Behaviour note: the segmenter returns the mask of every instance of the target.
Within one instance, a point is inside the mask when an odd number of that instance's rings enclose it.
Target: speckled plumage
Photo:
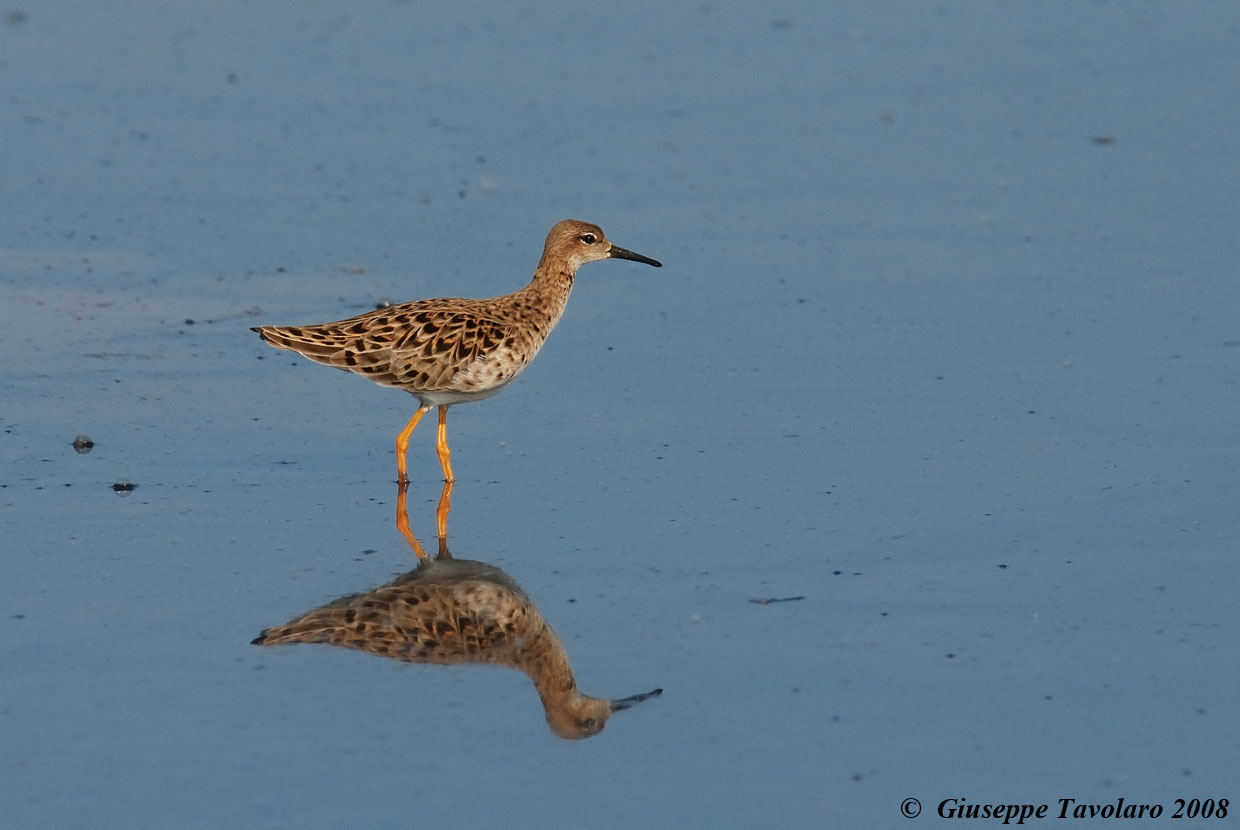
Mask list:
[[[446,409],[453,404],[483,399],[499,392],[530,364],[560,318],[567,303],[577,269],[585,263],[608,258],[622,258],[661,267],[661,263],[610,244],[599,226],[575,220],[557,222],[548,235],[541,259],[529,284],[517,292],[488,299],[449,298],[421,300],[387,307],[338,322],[304,326],[262,326],[253,328],[269,345],[299,353],[311,360],[363,375],[380,384],[406,390],[419,400],[420,407],[397,439],[398,481],[407,481],[405,456],[409,434],[429,408],[439,407],[438,452],[446,481],[453,481],[446,435]]]
[[[550,728],[563,738],[583,738],[599,733],[612,713],[662,692],[658,690],[616,701],[580,694],[561,641],[518,585],[502,570],[481,562],[446,558],[422,560],[418,568],[379,588],[364,593],[345,596],[284,625],[263,631],[254,644],[323,643],[355,649],[411,663],[446,664],[479,663],[513,667],[531,678],[543,704]]]

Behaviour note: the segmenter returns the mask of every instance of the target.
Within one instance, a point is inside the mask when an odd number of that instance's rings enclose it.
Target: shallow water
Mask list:
[[[212,2],[182,9],[47,2],[13,9],[0,29],[0,193],[11,214],[0,226],[0,535],[5,578],[0,584],[0,811],[16,826],[330,827],[347,823],[539,826],[902,826],[901,801],[917,796],[929,821],[940,800],[1158,802],[1170,813],[1176,798],[1235,798],[1238,397],[1237,158],[1240,13],[1228,7],[1054,3],[1034,14],[978,3],[912,10],[884,4],[794,4],[771,10],[662,2],[600,17],[553,4],[497,10]],[[531,369],[499,397],[453,410],[452,552],[509,573],[560,635],[583,691],[615,698],[662,686],[665,694],[614,716],[600,736],[570,743],[552,735],[526,676],[498,667],[409,665],[326,645],[263,649],[249,643],[263,629],[412,569],[416,560],[395,524],[394,441],[413,399],[263,346],[249,326],[345,318],[386,299],[503,294],[528,280],[550,224],[568,215],[599,222],[616,243],[664,261],[660,271],[615,261],[583,267],[565,318]],[[412,530],[432,547],[440,473],[426,424],[410,448]]]

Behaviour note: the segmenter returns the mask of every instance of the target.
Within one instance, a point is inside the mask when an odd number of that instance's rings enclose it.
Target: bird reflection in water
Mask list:
[[[502,570],[482,562],[453,559],[446,547],[446,523],[452,486],[449,482],[444,488],[437,511],[439,551],[430,559],[408,527],[405,484],[398,489],[397,525],[419,558],[418,567],[381,587],[337,599],[286,624],[263,631],[253,644],[328,643],[408,662],[443,665],[487,664],[511,667],[529,675],[542,702],[550,729],[561,738],[578,739],[599,734],[612,714],[662,693],[661,689],[617,700],[592,697],[579,693],[563,643],[515,581]]]

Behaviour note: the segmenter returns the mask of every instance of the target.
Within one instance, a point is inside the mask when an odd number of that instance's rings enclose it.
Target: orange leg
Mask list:
[[[444,475],[444,481],[450,484],[455,481],[450,462],[450,449],[448,445],[446,431],[446,422],[447,406],[439,406],[439,414],[437,440],[436,448]]]
[[[397,437],[396,448],[398,471],[398,483],[405,484],[409,483],[406,458],[410,436],[412,432],[422,417],[431,409],[426,406],[420,406],[405,427]]]

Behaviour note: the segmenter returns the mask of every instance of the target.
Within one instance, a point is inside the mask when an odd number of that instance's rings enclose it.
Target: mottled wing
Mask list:
[[[265,630],[253,643],[257,644],[322,643],[352,648],[398,660],[417,663],[506,662],[514,635],[529,620],[529,605],[490,583],[435,584],[416,581],[382,587],[369,593],[344,597],[284,625]],[[507,602],[495,602],[497,591],[507,598]]]
[[[494,317],[482,301],[462,299],[438,299],[412,302],[380,309],[338,322],[307,326],[264,326],[254,328],[268,344],[298,353],[317,362],[365,375],[379,384],[413,390],[452,390],[456,374],[491,352],[512,335],[512,323]]]

